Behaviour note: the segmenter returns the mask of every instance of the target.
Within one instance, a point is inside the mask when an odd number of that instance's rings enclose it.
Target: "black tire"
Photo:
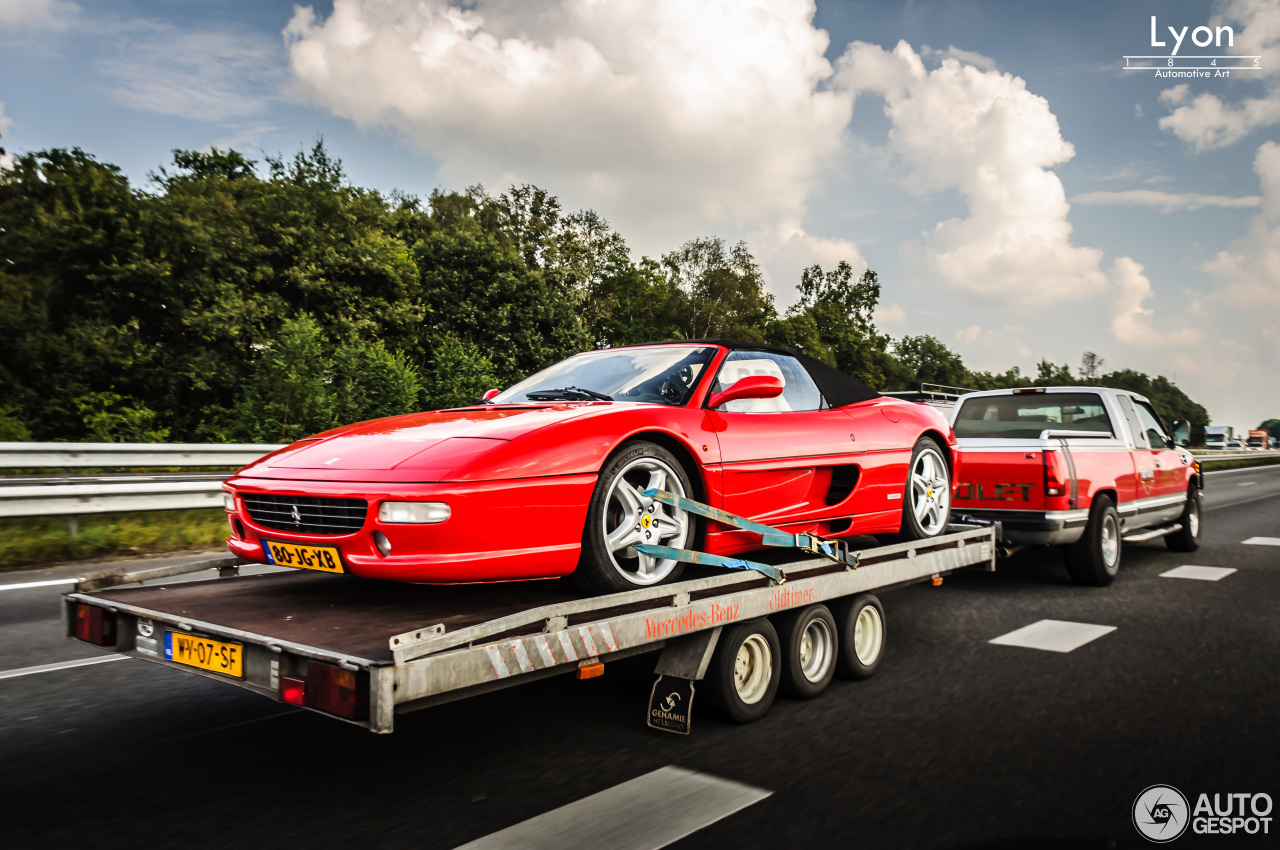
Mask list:
[[[800,699],[812,699],[824,691],[833,678],[837,662],[839,642],[836,622],[830,610],[824,604],[816,604],[775,617],[781,648],[781,689],[789,696]]]
[[[1122,557],[1122,547],[1119,515],[1111,499],[1104,495],[1095,498],[1091,506],[1087,525],[1081,539],[1065,547],[1065,556],[1068,573],[1075,583],[1086,586],[1108,586],[1118,574]],[[1110,545],[1109,539],[1114,542],[1114,547]]]
[[[723,718],[738,723],[754,722],[765,715],[775,699],[781,677],[782,659],[778,636],[772,624],[765,618],[724,627],[702,685],[707,701],[715,712]],[[750,702],[745,701],[739,690],[735,669],[738,665],[740,651],[745,648],[755,667],[747,671],[750,684],[746,689],[748,695],[756,697]],[[768,648],[768,682],[753,678],[753,674],[765,671],[760,656],[763,646]]]
[[[838,600],[835,606],[835,619],[838,631],[838,648],[836,672],[841,678],[859,680],[868,678],[875,673],[884,656],[887,643],[887,630],[883,606],[876,596],[865,593]],[[859,629],[859,617],[864,621]],[[859,657],[859,649],[863,652],[863,657]],[[863,609],[870,609],[864,616]]]
[[[1193,552],[1199,548],[1202,522],[1202,510],[1203,492],[1200,488],[1193,486],[1189,490],[1185,507],[1180,519],[1182,527],[1179,531],[1165,536],[1164,540],[1169,550],[1180,552]]]
[[[914,446],[902,497],[902,519],[899,533],[877,535],[878,540],[885,544],[932,538],[945,533],[951,508],[951,471],[946,452],[932,437],[921,437]],[[913,487],[913,478],[924,455],[932,455],[931,461],[938,467],[935,471],[935,486],[922,493]],[[939,507],[940,523],[930,519],[933,514],[927,514],[925,524],[916,515],[916,506],[921,499],[934,504]]]
[[[606,522],[613,526],[619,526],[626,509],[620,500],[610,497],[615,481],[621,474],[634,490],[644,489],[649,473],[643,469],[644,464],[665,466],[668,480],[665,489],[690,497],[696,496],[684,466],[670,451],[654,443],[636,440],[623,444],[602,467],[588,510],[583,532],[580,560],[571,577],[585,593],[599,595],[615,593],[677,581],[684,570],[684,563],[659,561],[653,575],[662,574],[655,580],[646,580],[640,568],[641,556],[630,548],[612,553],[606,540]],[[636,529],[640,529],[641,519],[666,518],[683,516],[687,531],[677,537],[660,538],[656,526],[637,531],[636,535],[654,533],[652,539],[636,541],[658,543],[676,548],[692,548],[697,532],[697,518],[665,505],[649,503],[644,507],[647,500],[637,499]],[[631,551],[634,557],[625,557],[625,551]]]

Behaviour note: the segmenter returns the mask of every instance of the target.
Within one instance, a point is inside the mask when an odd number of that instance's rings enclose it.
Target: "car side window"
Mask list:
[[[1155,413],[1146,403],[1137,401],[1135,407],[1143,430],[1152,448],[1172,448],[1172,441],[1168,436]]]
[[[1118,400],[1134,439],[1135,447],[1146,448],[1150,447],[1144,430],[1139,420],[1133,403],[1130,397],[1125,395],[1119,395]]]
[[[740,399],[726,403],[720,409],[727,412],[770,413],[816,410],[826,407],[822,394],[807,371],[794,357],[771,352],[736,350],[729,353],[721,367],[711,391],[718,392],[746,377],[762,375],[779,378],[784,384],[784,391],[779,397],[771,399]]]

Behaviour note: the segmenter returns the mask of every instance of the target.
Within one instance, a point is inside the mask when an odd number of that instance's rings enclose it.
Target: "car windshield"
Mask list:
[[[653,346],[596,351],[577,355],[539,372],[509,388],[491,400],[494,404],[532,401],[585,400],[601,399],[680,405],[685,403],[715,351],[713,347],[685,346]]]
[[[986,396],[961,400],[961,406],[953,426],[956,437],[1036,438],[1046,429],[1113,433],[1111,422],[1100,397],[1091,393],[1028,393],[1000,396]]]

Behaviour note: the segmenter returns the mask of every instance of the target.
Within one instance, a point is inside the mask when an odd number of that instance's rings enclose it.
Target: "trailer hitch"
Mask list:
[[[640,492],[642,496],[687,512],[760,535],[763,545],[782,548],[793,548],[830,559],[851,570],[859,567],[860,553],[851,550],[845,540],[829,540],[807,533],[789,533],[663,490],[649,489]],[[760,572],[779,585],[785,581],[785,571],[777,567],[746,560],[649,544],[637,544],[633,547],[638,551],[652,556],[733,569],[750,569]]]

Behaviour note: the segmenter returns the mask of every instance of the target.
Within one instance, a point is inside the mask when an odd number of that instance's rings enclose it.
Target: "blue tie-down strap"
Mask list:
[[[742,559],[738,559],[705,553],[650,544],[634,544],[633,548],[638,552],[657,558],[678,560],[684,562],[735,569],[745,569],[758,571],[780,585],[785,581],[785,574],[777,567]]]
[[[859,567],[859,553],[850,550],[846,541],[831,541],[809,534],[797,534],[789,533],[663,490],[649,489],[641,492],[642,496],[721,523],[759,534],[764,545],[776,547],[795,548],[831,559],[852,569]]]

